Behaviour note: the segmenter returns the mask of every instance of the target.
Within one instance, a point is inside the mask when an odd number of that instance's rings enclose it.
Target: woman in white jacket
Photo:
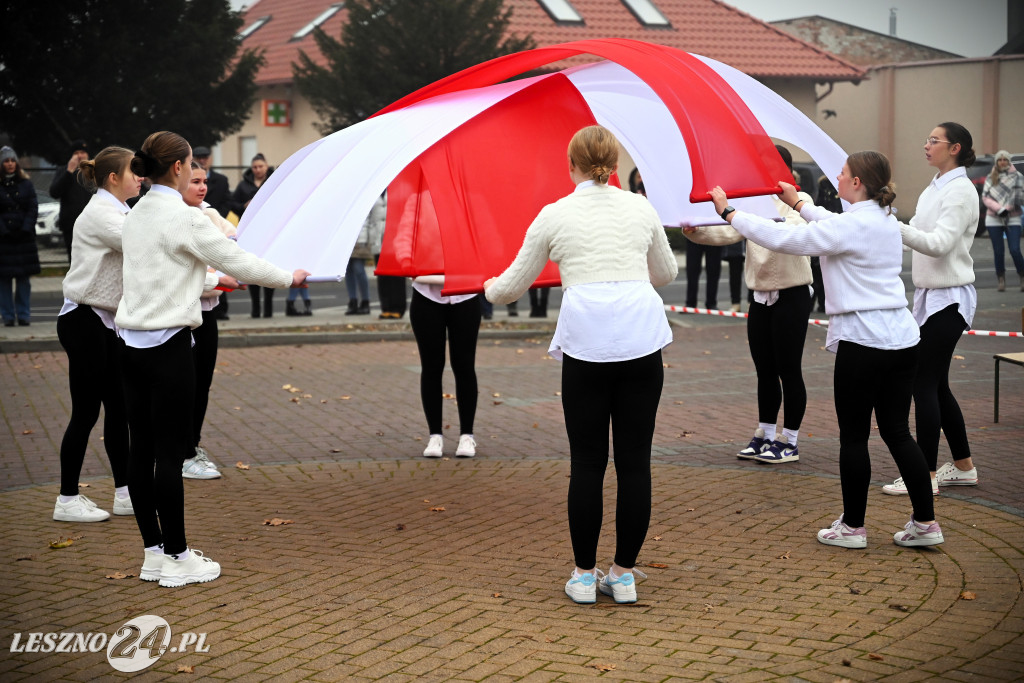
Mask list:
[[[121,372],[121,346],[116,334],[114,315],[122,292],[122,226],[129,209],[125,201],[138,195],[142,180],[128,168],[134,153],[122,147],[109,147],[80,164],[82,178],[98,189],[75,222],[71,246],[71,266],[63,282],[64,302],[57,321],[58,338],[67,354],[71,403],[71,416],[60,447],[61,487],[52,518],[59,521],[94,522],[107,520],[110,514],[79,493],[78,484],[91,431],[98,419],[101,405],[104,409],[103,443],[111,468],[115,489],[113,512],[117,515],[132,515],[133,510],[128,488],[128,459],[129,439]]]
[[[919,338],[918,326],[906,306],[905,289],[901,279],[902,249],[899,225],[889,208],[895,196],[891,184],[891,167],[885,155],[870,151],[851,154],[837,179],[838,195],[853,205],[843,215],[805,204],[791,184],[780,182],[781,200],[798,211],[808,223],[802,230],[789,230],[769,220],[728,207],[726,195],[719,186],[710,191],[717,211],[741,234],[769,249],[785,254],[819,255],[830,319],[826,347],[835,353],[834,396],[840,435],[840,470],[844,512],[829,528],[818,531],[819,542],[849,548],[866,548],[865,516],[871,472],[868,444],[873,411],[882,437],[907,484],[914,514],[903,530],[894,535],[894,543],[904,546],[936,545],[944,540],[935,516],[925,457],[909,432],[909,414]]]
[[[606,128],[591,125],[576,132],[568,147],[568,171],[577,188],[569,195],[543,208],[527,231],[524,242],[514,261],[503,274],[484,283],[486,296],[494,305],[516,301],[536,279],[549,259],[558,264],[564,291],[556,330],[548,352],[562,362],[562,401],[571,462],[568,502],[569,527],[576,567],[565,587],[566,594],[576,603],[595,603],[598,589],[619,603],[637,602],[634,564],[647,534],[651,513],[651,447],[664,375],[661,349],[673,341],[662,300],[654,288],[673,282],[679,269],[658,214],[645,197],[606,184],[618,163],[618,141]],[[603,482],[608,461],[610,423],[617,483],[615,560],[606,574],[596,568],[596,552],[602,524]]]
[[[977,193],[965,170],[975,162],[972,137],[965,127],[948,121],[931,130],[924,147],[926,159],[938,172],[919,198],[914,216],[908,225],[900,224],[903,243],[912,249],[912,276],[915,287],[913,314],[920,327],[919,357],[913,390],[917,441],[929,466],[933,494],[938,494],[939,486],[978,485],[978,473],[973,464],[963,414],[949,386],[949,369],[955,348],[964,330],[971,327],[977,304],[974,267],[970,251],[979,217]],[[940,431],[944,434],[954,460],[937,469]],[[892,495],[906,494],[906,487],[901,478],[883,486],[883,492]]]
[[[220,574],[220,565],[188,546],[185,535],[182,454],[187,452],[192,428],[195,375],[191,330],[202,323],[200,301],[209,265],[242,280],[271,288],[298,286],[309,273],[300,269],[291,274],[241,249],[224,235],[199,209],[185,205],[182,197],[191,179],[192,148],[180,135],[162,130],[149,136],[131,161],[131,171],[152,181],[152,188],[134,207],[123,227],[123,293],[115,319],[125,344],[125,393],[130,431],[129,487],[145,551],[140,578],[168,587],[215,580]]]

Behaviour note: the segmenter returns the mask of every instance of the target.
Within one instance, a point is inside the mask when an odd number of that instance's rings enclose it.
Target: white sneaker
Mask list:
[[[206,558],[201,551],[189,548],[189,558],[182,560],[177,560],[174,555],[165,554],[161,567],[161,575],[159,579],[159,585],[163,587],[179,587],[187,584],[209,582],[219,577],[221,572],[221,566],[210,558]]]
[[[938,523],[934,522],[927,526],[923,526],[917,522],[911,517],[910,521],[905,525],[904,530],[894,534],[894,541],[896,545],[911,547],[937,545],[944,542],[943,534]]]
[[[432,458],[440,458],[443,454],[443,436],[439,434],[430,435],[427,447],[423,450],[423,457]]]
[[[78,522],[98,522],[107,520],[111,515],[99,507],[84,495],[78,495],[66,503],[62,503],[58,497],[54,510],[53,519],[57,521]]]
[[[182,473],[183,478],[198,479],[206,480],[220,478],[221,474],[213,463],[209,460],[208,455],[202,447],[196,447],[196,455],[184,461]]]
[[[125,498],[120,498],[115,495],[113,510],[113,515],[121,515],[130,516],[135,514],[130,496]]]
[[[908,490],[902,477],[897,479],[891,484],[883,485],[882,489],[883,493],[891,495],[908,495]],[[932,478],[931,480],[933,496],[939,495],[939,486],[937,478]]]
[[[476,452],[476,443],[472,435],[468,434],[461,434],[456,452],[456,456],[470,458],[475,456]]]
[[[939,486],[976,486],[978,483],[978,477],[977,468],[973,468],[967,471],[959,470],[952,462],[947,462],[936,472],[936,478]]]
[[[140,579],[146,581],[160,581],[162,574],[162,568],[165,556],[162,551],[158,552],[145,549],[144,563],[139,575]]]
[[[602,594],[611,596],[616,603],[623,604],[635,603],[637,600],[637,596],[633,572],[644,578],[647,578],[644,573],[634,568],[634,569],[627,572],[616,578],[612,578],[610,571],[606,574],[600,571],[600,578],[598,584],[598,588]]]
[[[578,575],[574,572],[565,586],[565,593],[575,602],[581,604],[592,604],[596,602],[597,578],[594,572],[588,572]]]

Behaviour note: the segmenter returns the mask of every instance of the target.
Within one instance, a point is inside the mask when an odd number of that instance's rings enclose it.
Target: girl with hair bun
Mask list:
[[[564,291],[556,331],[547,351],[562,362],[562,401],[571,460],[568,506],[569,528],[576,566],[564,591],[576,603],[595,603],[598,590],[620,603],[636,603],[635,562],[647,533],[651,514],[651,450],[657,410],[664,379],[662,348],[673,341],[662,300],[654,289],[674,281],[679,269],[658,214],[646,198],[606,184],[618,165],[618,140],[604,127],[590,126],[577,131],[568,146],[568,170],[576,189],[569,195],[543,208],[527,231],[520,252],[505,273],[484,283],[486,297],[496,305],[517,300],[538,276],[549,259],[558,264]],[[596,552],[602,524],[603,482],[608,460],[610,423],[617,483],[615,559],[607,574],[596,568]]]
[[[868,444],[873,411],[882,437],[906,483],[913,509],[911,520],[893,538],[900,546],[925,546],[943,543],[942,531],[934,518],[933,500],[924,454],[909,432],[909,414],[920,335],[917,324],[907,308],[905,287],[901,279],[902,247],[899,224],[890,209],[894,198],[889,160],[879,152],[868,151],[851,154],[837,178],[838,195],[852,206],[840,215],[804,202],[790,183],[780,182],[781,200],[798,211],[807,224],[801,231],[780,228],[772,221],[731,208],[721,187],[709,191],[717,210],[741,235],[771,250],[788,254],[819,255],[830,323],[825,347],[835,353],[834,396],[840,435],[840,465],[843,513],[830,527],[817,532],[819,543],[849,548],[866,548],[865,515],[871,472]]]
[[[937,495],[941,486],[978,484],[978,474],[972,460],[963,415],[949,385],[949,369],[955,348],[964,330],[970,329],[977,306],[973,261],[970,251],[980,216],[977,193],[965,169],[976,161],[971,134],[961,124],[946,122],[931,130],[924,146],[926,160],[938,172],[919,197],[914,215],[909,224],[900,224],[903,243],[912,249],[912,277],[914,285],[913,315],[920,328],[919,358],[913,390],[917,441],[924,454],[931,476],[932,493]],[[937,469],[940,432],[944,434],[954,460]],[[897,479],[883,487],[883,492],[892,495],[906,494],[904,480]]]
[[[97,190],[74,223],[71,244],[72,262],[63,282],[64,302],[57,321],[57,336],[68,357],[69,386],[71,395],[71,417],[60,446],[61,486],[53,514],[56,521],[97,522],[109,519],[110,514],[79,493],[78,484],[90,433],[98,419],[101,405],[104,409],[103,442],[113,475],[115,491],[112,509],[115,515],[133,515],[133,508],[128,489],[129,434],[122,379],[122,345],[118,339],[114,317],[122,292],[122,228],[129,209],[126,202],[139,194],[142,179],[130,170],[133,151],[120,147],[106,147],[91,160],[80,161],[79,169],[87,187]]]
[[[123,224],[123,291],[115,320],[125,344],[125,394],[130,432],[129,488],[145,551],[140,578],[168,587],[215,580],[220,574],[220,565],[187,545],[185,533],[182,455],[194,447],[191,443],[195,378],[191,330],[202,323],[200,299],[207,279],[207,264],[238,279],[271,287],[299,286],[309,273],[300,269],[291,274],[245,251],[226,237],[198,208],[189,206],[182,200],[191,179],[192,150],[184,137],[163,130],[149,136],[131,162],[132,171],[153,181],[152,188],[135,206]]]

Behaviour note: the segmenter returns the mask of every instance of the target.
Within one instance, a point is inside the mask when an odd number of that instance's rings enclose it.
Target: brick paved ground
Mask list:
[[[1003,369],[1001,423],[992,423],[992,353],[1020,350],[1020,340],[966,338],[959,347],[953,376],[983,483],[976,488],[942,492],[936,507],[948,541],[937,550],[907,550],[890,541],[909,513],[908,499],[871,493],[868,512],[869,549],[861,552],[821,546],[813,535],[841,512],[837,467],[838,439],[831,391],[832,355],[822,350],[824,330],[810,331],[803,365],[810,399],[797,463],[772,468],[734,459],[754,425],[753,374],[742,321],[685,318],[665,356],[668,367],[655,446],[654,513],[651,532],[640,559],[648,574],[635,607],[573,605],[561,591],[572,563],[564,514],[568,454],[559,402],[559,365],[546,357],[546,332],[527,339],[482,337],[479,355],[478,459],[427,461],[417,456],[424,446],[415,344],[364,331],[361,343],[225,348],[221,355],[203,442],[226,472],[221,481],[186,481],[189,541],[223,564],[224,576],[213,583],[170,590],[131,579],[105,579],[114,572],[137,574],[141,560],[137,529],[130,518],[89,526],[50,521],[59,468],[56,455],[68,414],[65,356],[47,351],[1,355],[0,506],[7,522],[0,565],[0,675],[5,681],[117,678],[103,654],[10,653],[13,633],[64,631],[113,633],[130,618],[148,613],[166,618],[175,634],[206,631],[209,653],[166,653],[142,678],[169,678],[184,664],[202,678],[258,680],[577,680],[599,676],[628,680],[969,680],[1018,680],[1024,677],[1024,476],[1024,371]],[[83,473],[84,493],[108,506],[112,487],[97,431]],[[875,480],[880,484],[898,475],[879,438],[872,441]],[[993,311],[977,327],[1013,330],[1014,311]],[[615,528],[608,517],[599,556],[610,561]],[[60,535],[79,536],[69,548],[50,550],[47,544]],[[294,523],[275,527],[262,525],[274,516]],[[456,421],[455,405],[448,404],[445,418]]]

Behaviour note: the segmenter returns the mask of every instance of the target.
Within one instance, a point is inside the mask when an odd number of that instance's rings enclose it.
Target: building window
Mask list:
[[[272,19],[271,14],[266,16],[260,17],[251,24],[238,33],[239,40],[243,40],[256,31]]]
[[[584,22],[582,17],[571,4],[568,0],[537,0],[542,7],[556,22],[566,24],[583,24]]]
[[[318,16],[312,21],[306,25],[292,36],[291,41],[296,41],[302,39],[326,21],[343,8],[344,3],[337,3],[332,5]]]
[[[671,25],[667,19],[654,4],[651,0],[622,0],[623,4],[628,8],[638,21],[646,26],[661,27],[667,27]]]

